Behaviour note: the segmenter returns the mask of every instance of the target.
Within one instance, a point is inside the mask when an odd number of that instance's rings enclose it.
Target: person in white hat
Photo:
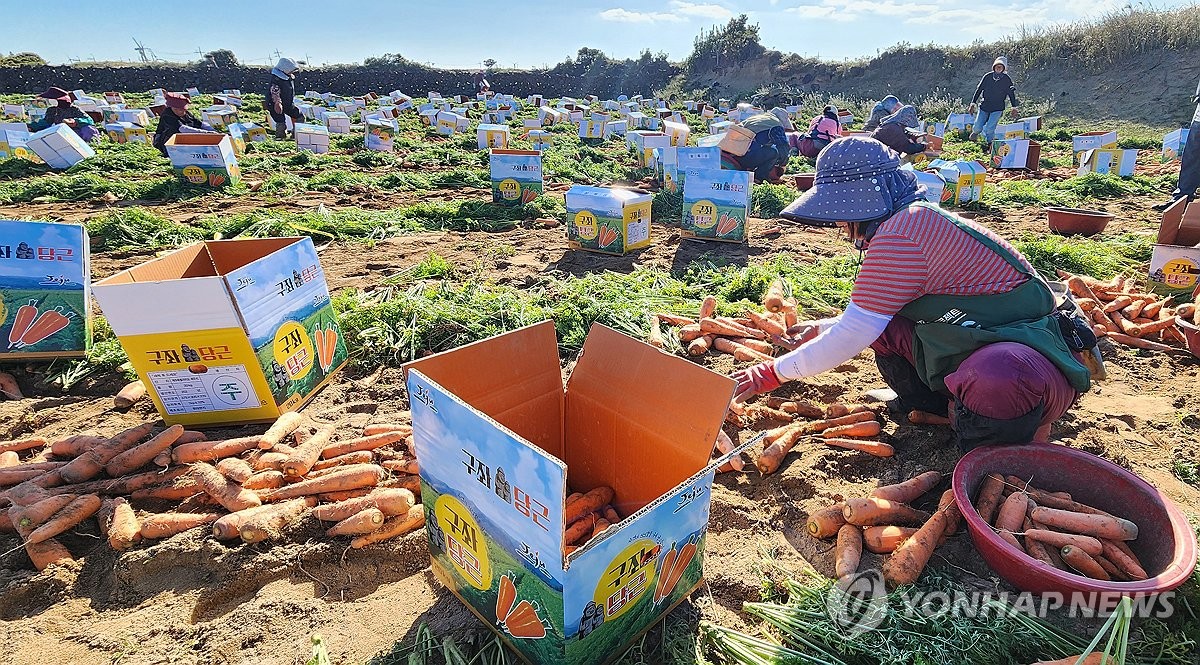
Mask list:
[[[299,69],[299,65],[294,61],[288,58],[281,58],[271,71],[264,102],[265,109],[270,115],[275,125],[275,138],[280,139],[286,138],[287,126],[287,118],[291,118],[294,122],[298,122],[304,117],[294,103],[295,93],[295,74]]]
[[[1010,99],[1014,118],[1016,116],[1019,105],[1015,90],[1015,85],[1008,73],[1008,59],[1004,56],[1000,56],[995,59],[991,71],[984,75],[972,98],[968,113],[976,113],[977,104],[978,109],[970,137],[972,141],[981,137],[989,144],[993,140],[996,127],[1003,115],[1006,103]]]

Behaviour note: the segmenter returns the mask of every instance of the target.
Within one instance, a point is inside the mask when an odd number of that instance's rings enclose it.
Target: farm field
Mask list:
[[[477,148],[475,131],[440,137],[411,111],[402,114],[394,153],[367,151],[361,126],[333,139],[329,154],[302,153],[290,140],[250,143],[240,162],[243,182],[217,190],[185,184],[158,153],[145,145],[99,142],[96,156],[60,173],[22,159],[0,160],[0,217],[86,224],[92,241],[92,277],[95,282],[182,245],[205,239],[310,236],[318,248],[351,362],[304,410],[318,420],[346,428],[393,420],[409,408],[401,364],[542,320],[554,319],[564,374],[569,372],[591,324],[598,322],[644,340],[650,311],[695,316],[705,295],[717,296],[719,313],[735,316],[760,302],[771,281],[782,276],[799,303],[802,319],[833,315],[847,303],[859,255],[834,232],[781,224],[776,214],[799,194],[789,176],[813,170],[812,160],[792,158],[784,185],[754,185],[747,244],[706,242],[680,237],[681,196],[661,190],[620,139],[580,139],[571,123],[551,127],[552,145],[544,152],[545,194],[510,208],[493,203],[487,151]],[[0,533],[0,629],[9,663],[305,663],[312,651],[308,635],[320,633],[334,663],[408,664],[438,634],[469,652],[492,643],[491,632],[433,578],[424,532],[363,549],[347,549],[311,520],[298,523],[283,541],[231,546],[214,541],[203,527],[117,554],[98,536],[93,523],[61,538],[78,561],[35,573],[15,534]],[[702,623],[755,633],[762,624],[742,604],[779,598],[786,580],[815,580],[834,576],[833,541],[812,539],[804,529],[810,512],[932,469],[949,477],[959,456],[947,428],[913,426],[887,417],[884,438],[897,453],[885,459],[802,441],[775,474],[762,475],[749,463],[744,472],[716,476],[701,588],[623,655],[621,663],[699,663],[715,659]],[[983,199],[960,210],[1018,246],[1047,277],[1060,270],[1107,280],[1121,274],[1143,283],[1161,217],[1150,208],[1173,190],[1179,163],[1159,163],[1162,128],[1121,124],[1121,147],[1140,148],[1136,176],[1075,175],[1070,136],[1108,127],[1047,114],[1039,172],[989,170]],[[1139,475],[1177,503],[1195,526],[1200,524],[1200,361],[1191,356],[1139,350],[1102,341],[1108,375],[1053,427],[1052,441],[1103,457]],[[114,409],[112,395],[131,378],[111,330],[100,320],[88,360],[4,364],[28,398],[0,402],[0,440],[42,435],[49,440],[86,429],[114,432],[158,418],[145,398],[126,413]],[[573,184],[640,187],[654,193],[651,246],[621,257],[571,250],[566,243],[564,194]],[[1164,663],[1195,663],[1200,656],[1200,575],[1193,575],[1171,620],[1135,624],[1134,648],[1149,660],[1161,649]],[[884,384],[869,351],[831,372],[784,387],[778,397],[854,404]],[[964,530],[937,551],[922,584],[974,590],[1012,590],[986,566]],[[1048,205],[1092,208],[1116,215],[1103,234],[1087,239],[1051,235],[1042,208]],[[948,136],[943,157],[984,160],[981,146]],[[1004,653],[1027,662],[1054,655],[1036,643],[1010,644]],[[726,375],[745,364],[721,353],[691,359]],[[1059,624],[1089,639],[1101,622],[1071,619]],[[754,422],[725,430],[743,441],[772,425]],[[933,100],[921,107],[928,120],[942,119],[952,106]],[[210,430],[212,440],[262,432],[262,427]],[[527,107],[508,122],[515,138],[537,111]],[[825,100],[812,96],[799,100],[806,118],[818,113]],[[837,103],[863,118],[869,103],[839,98]],[[942,662],[929,650],[920,661],[912,653],[882,662]],[[708,133],[698,113],[685,114],[694,136]],[[667,351],[688,355],[668,328]],[[881,557],[864,552],[863,567],[878,568]],[[148,96],[127,92],[130,104],[147,104]],[[261,100],[248,94],[244,109],[261,108]],[[517,137],[509,147],[529,150],[531,142]],[[917,507],[932,507],[945,484]],[[252,109],[242,120],[263,121]]]

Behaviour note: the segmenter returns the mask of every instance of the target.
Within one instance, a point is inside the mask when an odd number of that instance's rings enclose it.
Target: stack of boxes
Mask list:
[[[306,123],[296,124],[294,133],[298,149],[320,154],[328,153],[330,144],[330,133],[326,126]]]
[[[70,128],[62,124],[57,124],[28,136],[26,143],[27,147],[49,166],[55,169],[66,169],[87,158],[96,155],[95,151]]]

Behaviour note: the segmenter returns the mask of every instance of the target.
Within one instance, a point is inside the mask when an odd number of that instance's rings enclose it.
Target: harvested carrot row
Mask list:
[[[1092,578],[1111,582],[1111,577],[1093,557],[1079,548],[1071,545],[1067,545],[1061,549],[1060,553],[1064,561],[1077,572]]]
[[[327,425],[320,428],[316,433],[294,448],[283,465],[282,470],[287,477],[292,478],[302,477],[310,471],[322,454],[323,450],[329,443],[335,431],[334,425]]]
[[[52,467],[44,468],[29,468],[35,465],[22,465],[0,468],[0,487],[15,485],[34,479],[50,471],[60,469],[66,465],[63,463],[44,463],[53,465]]]
[[[45,498],[23,507],[15,506],[8,511],[15,529],[21,536],[26,537],[36,529],[73,502],[79,496],[74,494],[63,494]]]
[[[781,323],[775,320],[752,311],[747,311],[746,315],[752,322],[756,328],[770,335],[784,336],[786,333],[786,327]]]
[[[159,454],[171,448],[175,441],[184,433],[183,425],[175,424],[145,442],[115,456],[105,464],[105,471],[112,477],[118,477],[132,472],[148,464]]]
[[[242,525],[251,517],[259,513],[274,509],[279,504],[266,504],[223,515],[212,523],[212,536],[218,540],[231,540],[239,538]]]
[[[77,525],[98,511],[102,502],[99,496],[94,494],[88,494],[76,498],[60,511],[28,535],[26,542],[35,544],[63,533]]]
[[[149,516],[142,520],[140,533],[143,538],[150,539],[158,539],[167,538],[197,527],[213,523],[222,516],[218,513],[162,513]]]
[[[828,439],[850,437],[868,437],[879,436],[882,432],[882,428],[879,422],[875,420],[869,420],[867,421],[833,427],[824,430],[821,434],[822,437]]]
[[[871,441],[865,441],[856,439],[834,438],[830,438],[821,440],[825,445],[862,452],[877,457],[892,457],[895,452],[894,447],[886,443]]]
[[[172,460],[178,464],[186,464],[196,462],[206,462],[239,455],[246,451],[257,448],[262,437],[256,436],[214,441],[200,441],[178,445],[172,449]]]
[[[132,475],[128,475],[106,481],[100,481],[101,485],[97,489],[98,493],[105,495],[127,495],[139,490],[174,481],[188,473],[188,469],[184,467],[177,467],[166,471],[156,470]]]
[[[904,503],[909,503],[930,491],[942,481],[942,474],[937,471],[928,471],[903,482],[879,487],[871,491],[868,496],[872,498],[877,498]]]
[[[424,526],[426,518],[424,507],[420,505],[415,505],[404,515],[391,518],[385,521],[378,531],[354,539],[351,544],[352,548],[358,549],[368,545],[406,534]]]
[[[305,480],[273,490],[265,493],[266,501],[273,501],[347,490],[376,486],[388,476],[386,470],[376,464],[343,466],[322,477]]]
[[[185,499],[204,490],[192,475],[186,475],[174,479],[161,485],[154,486],[136,490],[130,493],[130,499],[135,501],[154,500],[172,500],[176,501]]]

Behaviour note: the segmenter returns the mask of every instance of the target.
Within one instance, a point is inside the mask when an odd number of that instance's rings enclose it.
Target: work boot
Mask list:
[[[968,139],[969,141],[974,142],[979,140],[979,134],[973,132],[969,135]]]
[[[922,381],[913,365],[902,356],[875,353],[876,363],[880,373],[886,383],[899,397],[886,403],[892,412],[906,414],[913,410],[919,410],[935,415],[946,416],[948,412],[948,398],[933,391]]]
[[[1012,419],[996,419],[974,413],[956,400],[954,407],[953,425],[955,433],[955,440],[960,452],[965,453],[974,448],[986,445],[1017,445],[1033,442],[1043,416],[1045,405],[1040,404],[1026,414]]]
[[[275,128],[275,138],[278,140],[285,140],[287,137],[287,131],[286,122],[282,122],[280,123],[276,123]]]
[[[1164,211],[1176,202],[1178,199],[1173,198],[1165,202],[1152,206],[1152,210],[1160,212]]]

